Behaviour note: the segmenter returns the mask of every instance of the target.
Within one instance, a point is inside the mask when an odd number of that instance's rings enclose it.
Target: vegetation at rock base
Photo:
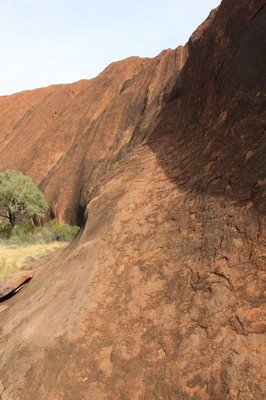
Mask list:
[[[33,182],[30,178],[17,171],[5,171],[0,173],[0,279],[1,279],[16,271],[25,265],[29,264],[39,259],[64,246],[75,237],[79,230],[79,226],[71,226],[67,224],[60,224],[56,219],[48,221],[48,203],[42,193]],[[33,223],[44,217],[43,226],[39,226]]]
[[[28,244],[15,245],[10,244],[6,244],[0,243],[0,280],[6,278],[7,276],[32,263],[43,258],[59,249],[64,247],[68,244],[64,242],[50,242],[52,243]]]
[[[50,243],[55,241],[60,242],[69,242],[75,237],[78,232],[80,228],[77,226],[71,226],[67,224],[60,224],[57,220],[53,220],[48,222],[45,226],[36,226],[32,224],[24,224],[18,225],[13,228],[9,225],[0,225],[0,244],[14,244],[18,245],[31,244],[39,244]]]
[[[52,220],[45,226],[35,226],[31,224],[24,224],[15,226],[13,229],[11,225],[0,225],[0,280],[15,272],[24,266],[40,259],[63,247],[76,236],[80,228],[77,226],[72,226],[65,224],[59,224],[57,220]]]
[[[43,194],[28,176],[19,171],[6,170],[0,173],[0,242],[4,242],[8,244],[22,244],[49,243],[55,241],[70,241],[75,237],[79,229],[79,226],[71,226],[67,224],[61,224],[56,220],[48,221],[48,203]],[[33,223],[44,216],[47,222],[44,226],[39,226]]]
[[[1,209],[0,216],[5,219],[14,227],[17,223],[17,219],[30,220],[34,217],[44,217],[46,212],[48,211],[48,204],[43,194],[42,193],[33,182],[30,177],[24,175],[21,171],[17,171],[8,170],[0,173],[0,207]]]

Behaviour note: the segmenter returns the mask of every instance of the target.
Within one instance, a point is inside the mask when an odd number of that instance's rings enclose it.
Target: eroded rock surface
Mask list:
[[[19,94],[12,97],[20,104],[20,96],[28,96],[29,101],[49,101],[63,92],[69,103],[71,87],[80,88],[80,97],[73,112],[72,105],[53,130],[55,139],[43,132],[33,145],[38,157],[24,169],[46,188],[57,214],[70,220],[78,217],[77,206],[84,211],[84,229],[76,241],[41,266],[37,275],[27,288],[8,301],[8,308],[1,312],[0,373],[2,400],[71,400],[76,399],[99,400],[107,399],[144,400],[233,400],[264,399],[265,365],[263,354],[263,306],[265,199],[265,152],[263,94],[265,90],[265,4],[259,0],[225,1],[193,35],[185,48],[165,52],[153,60],[132,59],[110,66],[97,80]],[[11,128],[10,145],[15,146],[31,122],[24,119],[25,130]],[[60,146],[60,156],[44,166],[39,160],[50,158],[48,147]],[[31,149],[24,148],[14,166],[24,165],[27,151],[31,156]],[[99,98],[87,98],[89,91],[85,86],[95,85]],[[86,114],[98,115],[88,130]],[[69,137],[69,147],[65,153],[66,142],[61,135]],[[60,127],[63,123],[70,126],[68,133]],[[12,161],[5,159],[2,165],[13,166]],[[113,80],[118,82],[111,96]],[[17,120],[19,121],[20,109],[17,105]],[[1,115],[1,123],[9,124]],[[77,123],[77,111],[82,114]],[[104,80],[109,73],[111,81]]]
[[[27,270],[25,271],[22,270],[12,274],[6,278],[2,280],[0,280],[0,301],[4,301],[7,297],[11,295],[15,292],[19,290],[23,285],[27,283],[31,280],[33,276],[32,272]]]
[[[184,58],[182,46],[174,50],[164,51],[155,59],[144,59],[133,57],[111,64],[95,79],[83,81],[68,85],[61,85],[15,94],[11,96],[0,97],[0,128],[1,132],[0,153],[0,169],[19,169],[31,176],[45,193],[51,203],[54,214],[58,219],[74,223],[82,223],[85,208],[94,191],[98,181],[125,154],[151,132],[164,103],[164,99],[171,91]]]

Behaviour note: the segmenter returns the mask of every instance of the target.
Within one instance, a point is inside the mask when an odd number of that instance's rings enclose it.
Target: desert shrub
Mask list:
[[[12,230],[12,225],[8,224],[4,225],[0,225],[0,239],[8,239],[10,237]]]
[[[26,244],[49,243],[56,241],[64,242],[67,241],[71,241],[75,237],[79,230],[79,226],[71,226],[67,224],[61,224],[56,220],[52,220],[45,226],[36,226],[32,224],[23,224],[15,226],[12,230],[12,225],[4,225],[0,227],[0,241],[12,245]]]
[[[77,226],[73,226],[66,224],[61,224],[56,220],[51,220],[49,224],[49,229],[54,235],[56,240],[61,241],[71,241],[77,234],[80,228]]]

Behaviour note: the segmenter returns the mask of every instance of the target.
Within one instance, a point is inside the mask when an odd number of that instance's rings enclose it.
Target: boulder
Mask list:
[[[0,301],[4,300],[22,288],[23,285],[27,283],[32,279],[33,275],[32,271],[24,270],[15,273],[0,281]]]

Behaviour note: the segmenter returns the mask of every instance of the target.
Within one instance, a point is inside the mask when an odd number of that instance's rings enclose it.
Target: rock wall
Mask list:
[[[94,79],[67,85],[53,86],[43,89],[20,93],[10,96],[0,97],[0,169],[19,169],[31,176],[45,193],[51,204],[53,214],[60,220],[72,223],[82,223],[84,210],[94,191],[98,181],[127,151],[149,134],[164,103],[164,98],[171,90],[180,69],[183,55],[180,47],[175,50],[164,51],[155,59],[144,59],[133,57],[112,64]]]
[[[70,220],[78,217],[75,200],[82,210],[83,229],[78,238],[67,248],[41,262],[32,281],[0,309],[0,391],[2,400],[64,400],[83,399],[168,400],[205,399],[209,400],[264,399],[265,363],[263,356],[263,248],[265,164],[264,115],[262,94],[265,89],[265,8],[264,1],[224,0],[221,5],[193,35],[185,48],[165,52],[153,60],[131,59],[111,66],[93,81],[20,94],[13,97],[19,103],[20,96],[27,96],[31,108],[41,92],[52,98],[75,87],[80,89],[80,100],[87,97],[84,85],[106,84],[108,73],[117,83],[114,95],[105,99],[99,88],[104,109],[89,130],[78,128],[71,105],[74,133],[65,156],[58,162],[33,168],[49,151],[45,151],[46,133],[40,133],[42,147],[36,144],[35,162],[26,170],[46,189],[57,213]],[[23,165],[28,150],[23,150],[17,161],[2,161],[4,166]],[[14,137],[8,144],[14,147],[21,134],[18,130]],[[84,104],[81,100],[74,106],[82,112]],[[66,113],[61,122],[71,127]],[[62,128],[53,134],[68,135]]]

